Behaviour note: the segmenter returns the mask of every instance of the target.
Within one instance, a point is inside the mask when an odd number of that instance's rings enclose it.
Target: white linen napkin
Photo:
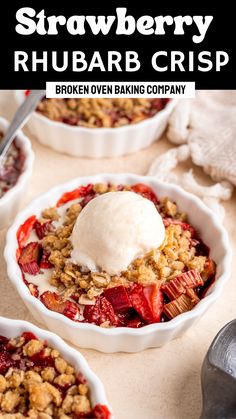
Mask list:
[[[221,219],[224,215],[224,210],[219,201],[230,199],[233,189],[233,185],[236,186],[236,91],[206,91],[198,92],[194,100],[181,100],[171,115],[167,131],[167,137],[173,143],[180,146],[172,149],[157,158],[152,164],[148,172],[149,175],[156,176],[160,179],[178,183],[186,189],[202,198],[204,202],[218,214]],[[213,180],[218,181],[215,185],[207,187],[199,185],[193,174],[193,170],[178,177],[178,176],[171,172],[178,164],[179,162],[187,160],[190,156],[194,164],[202,167],[205,172],[211,176]]]

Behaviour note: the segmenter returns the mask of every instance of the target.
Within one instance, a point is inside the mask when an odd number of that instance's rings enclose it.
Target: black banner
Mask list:
[[[236,89],[236,71],[233,43],[235,39],[234,27],[235,23],[234,12],[222,4],[211,6],[197,2],[182,6],[180,2],[157,3],[143,2],[142,6],[134,6],[129,2],[97,2],[95,6],[85,2],[68,2],[64,5],[51,1],[18,1],[2,6],[0,27],[1,47],[0,89],[44,89],[46,81],[196,81],[196,89]],[[100,31],[97,24],[101,22]]]

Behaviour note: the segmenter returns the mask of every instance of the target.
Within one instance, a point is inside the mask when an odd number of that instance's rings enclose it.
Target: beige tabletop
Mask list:
[[[234,257],[231,278],[227,284],[220,298],[208,311],[200,321],[196,324],[181,338],[171,342],[163,348],[150,349],[136,354],[119,353],[115,354],[105,354],[85,349],[81,350],[91,367],[104,383],[108,399],[113,408],[116,419],[187,419],[198,418],[201,410],[201,399],[200,372],[203,359],[214,336],[224,324],[236,317],[236,286],[235,281],[236,261]],[[41,145],[32,138],[32,143],[36,158],[32,179],[27,194],[22,201],[22,208],[36,196],[46,191],[52,186],[78,176],[94,174],[101,172],[131,172],[139,174],[145,174],[154,157],[171,147],[167,140],[163,138],[147,149],[130,156],[115,159],[93,160],[71,157],[60,154]],[[12,318],[24,319],[36,323],[8,279],[3,254],[6,231],[2,230],[0,234],[0,315]],[[226,215],[224,223],[229,233],[233,251],[236,251],[236,225],[235,221],[236,203],[236,192],[232,200],[225,203]],[[0,91],[0,112],[2,116],[10,117],[14,111],[12,100],[12,93]],[[205,183],[210,181],[199,168],[194,168],[200,180]],[[191,167],[191,162],[186,165]],[[183,170],[183,166],[178,170]]]

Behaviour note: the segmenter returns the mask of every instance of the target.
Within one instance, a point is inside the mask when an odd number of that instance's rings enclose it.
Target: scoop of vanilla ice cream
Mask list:
[[[72,261],[92,271],[97,270],[101,270],[113,275],[117,274],[126,269],[134,259],[143,255],[150,250],[159,247],[164,240],[165,234],[165,228],[162,219],[155,206],[151,201],[133,192],[127,191],[121,191],[119,192],[110,192],[99,196],[90,201],[82,211],[78,217],[72,232],[71,237],[73,248],[71,255]]]

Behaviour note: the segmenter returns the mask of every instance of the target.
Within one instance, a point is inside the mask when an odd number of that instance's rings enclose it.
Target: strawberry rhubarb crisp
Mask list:
[[[40,419],[50,419],[54,418],[65,419],[73,418],[110,419],[110,414],[108,408],[103,405],[97,405],[92,407],[89,387],[83,375],[78,371],[60,355],[57,349],[53,348],[44,341],[39,340],[32,332],[24,332],[21,336],[11,339],[0,335],[0,419],[19,419],[23,418]]]
[[[130,327],[137,328],[153,323],[169,321],[180,314],[190,310],[198,303],[214,280],[216,271],[215,263],[209,255],[209,249],[202,241],[194,227],[188,223],[186,214],[179,212],[177,205],[168,198],[159,199],[150,187],[144,184],[122,185],[100,183],[81,186],[74,190],[63,194],[54,207],[45,209],[39,218],[33,215],[19,228],[17,235],[19,247],[17,251],[18,262],[21,269],[24,281],[32,295],[39,299],[48,309],[64,315],[77,322],[91,323],[103,327]]]
[[[6,156],[3,166],[0,171],[0,198],[9,190],[16,184],[19,177],[22,172],[25,158],[20,149],[17,145],[15,140],[10,147]],[[0,144],[4,134],[0,131]]]
[[[127,98],[123,99],[119,98],[110,99],[104,98],[93,99],[89,98],[75,99],[48,99],[44,98],[37,107],[37,111],[52,120],[65,123],[71,125],[82,126],[91,128],[104,127],[118,127],[139,122],[151,117],[164,108],[169,99],[137,99]]]

